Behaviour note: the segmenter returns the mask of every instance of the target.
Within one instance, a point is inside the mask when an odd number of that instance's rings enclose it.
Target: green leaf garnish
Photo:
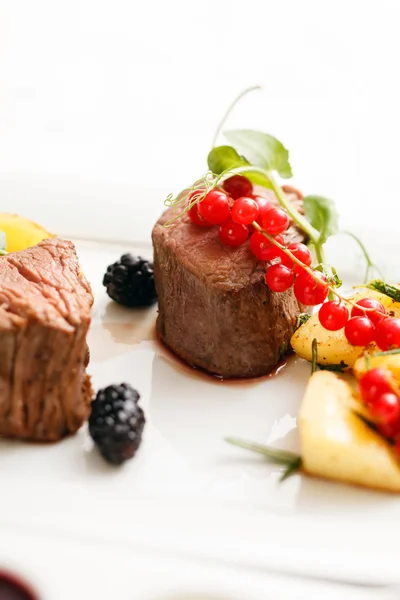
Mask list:
[[[320,264],[313,268],[322,273],[323,273],[326,278],[328,283],[330,283],[333,288],[340,288],[343,282],[339,277],[335,268],[331,265],[324,263],[326,264]]]
[[[283,342],[280,347],[279,352],[279,358],[282,359],[285,355],[287,352],[288,348],[288,344],[287,342]]]
[[[253,165],[269,171],[275,171],[283,178],[292,178],[292,173],[291,166],[289,162],[289,153],[282,143],[274,137],[268,134],[258,131],[246,129],[234,130],[224,132],[224,137]]]
[[[249,166],[250,163],[243,157],[239,155],[237,151],[231,146],[219,146],[212,149],[209,154],[207,160],[210,171],[215,174],[219,175],[231,169],[244,166]],[[245,176],[253,183],[260,185],[266,188],[271,188],[270,180],[264,174],[248,171]]]
[[[247,160],[240,156],[236,150],[231,146],[224,145],[215,147],[209,152],[207,161],[210,171],[218,175],[222,173],[226,170],[251,164]]]
[[[238,438],[229,437],[224,440],[231,444],[260,454],[267,458],[269,462],[280,465],[285,467],[285,469],[280,480],[282,481],[302,468],[302,461],[301,456],[289,451],[279,449],[272,447],[246,441]]]
[[[376,280],[372,281],[367,285],[359,287],[363,287],[377,291],[391,298],[396,302],[400,302],[400,289],[399,287],[388,284],[381,280]]]
[[[312,196],[310,195],[303,198],[304,212],[308,220],[313,226],[320,233],[320,237],[318,241],[318,245],[325,243],[328,238],[338,232],[338,215],[335,205],[332,200],[321,196]]]
[[[311,318],[311,315],[307,313],[302,313],[298,315],[297,320],[297,324],[296,329],[297,329],[303,325],[305,323]]]
[[[217,140],[231,112],[245,95],[260,88],[255,86],[244,90],[231,103],[217,128],[213,141],[213,147],[208,156],[209,172],[191,187],[186,189],[184,194],[169,195],[165,203],[170,206],[182,205],[183,210],[164,224],[164,228],[170,226],[197,202],[201,202],[207,192],[221,187],[226,180],[234,175],[243,175],[253,182],[273,190],[280,204],[287,212],[294,224],[302,230],[315,251],[316,261],[321,264],[325,263],[323,246],[327,239],[338,232],[338,215],[334,204],[331,200],[321,196],[313,195],[305,196],[303,203],[305,212],[298,210],[297,203],[291,202],[276,179],[275,172],[283,179],[292,177],[292,171],[289,159],[289,152],[277,138],[266,133],[250,129],[227,130],[223,133],[230,145],[216,145]],[[328,278],[330,299],[334,299],[334,288],[339,287],[342,282],[333,267]],[[349,234],[358,242],[364,253],[367,263],[367,275],[373,266],[368,254],[360,241],[353,234]],[[204,192],[198,199],[188,201],[190,193],[200,185]]]

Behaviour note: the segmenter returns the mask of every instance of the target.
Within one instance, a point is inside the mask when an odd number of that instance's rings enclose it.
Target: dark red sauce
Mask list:
[[[288,355],[278,363],[270,373],[262,376],[250,378],[225,378],[219,375],[211,373],[203,369],[197,367],[193,367],[189,365],[178,356],[168,347],[164,343],[156,333],[155,340],[159,346],[160,350],[160,356],[164,357],[173,367],[193,378],[205,379],[218,385],[254,385],[262,381],[270,378],[279,376],[291,361],[295,355]]]
[[[26,583],[22,581],[17,577],[10,573],[0,571],[0,600],[39,600],[38,596],[28,587]]]

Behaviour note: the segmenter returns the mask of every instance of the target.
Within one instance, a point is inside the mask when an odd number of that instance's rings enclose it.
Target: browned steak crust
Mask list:
[[[77,430],[88,417],[92,393],[90,382],[85,370],[87,355],[86,337],[90,322],[91,308],[93,301],[90,285],[80,270],[74,246],[71,242],[57,239],[44,240],[38,246],[2,257],[0,263],[0,434],[33,440],[54,441]]]
[[[168,209],[154,226],[153,233],[155,282],[159,301],[159,313],[157,321],[157,331],[163,342],[188,364],[227,378],[236,377],[254,377],[266,374],[274,368],[287,348],[291,337],[296,327],[297,317],[302,308],[294,297],[292,290],[282,293],[272,293],[264,282],[265,263],[258,261],[250,251],[248,242],[238,248],[231,248],[222,244],[219,239],[217,228],[201,228],[191,223],[187,216],[177,220],[172,227],[164,228],[164,223],[174,215],[173,209]],[[286,241],[300,241],[304,239],[299,231],[291,227],[287,233]],[[272,201],[276,201],[272,192],[263,191]],[[293,194],[290,198],[296,203],[302,202]]]

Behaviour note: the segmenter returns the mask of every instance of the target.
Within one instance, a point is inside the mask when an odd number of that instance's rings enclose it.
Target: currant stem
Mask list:
[[[296,210],[287,199],[285,194],[274,178],[272,174],[264,171],[265,175],[267,175],[270,181],[273,190],[278,199],[278,200],[281,205],[287,212],[293,221],[298,224],[301,229],[308,235],[310,239],[315,245],[317,255],[321,251],[321,247],[318,243],[320,233],[309,223],[307,219]],[[323,262],[323,261],[318,258],[319,262]]]
[[[318,263],[321,264],[322,264],[325,262],[325,258],[323,249],[322,245],[321,245],[317,243],[314,247],[315,247],[315,251]]]
[[[317,283],[326,287],[330,290],[329,291],[342,301],[348,304],[353,307],[360,308],[356,303],[342,295],[335,289],[334,289],[330,283],[325,283],[319,276],[315,274],[314,270],[307,266],[303,263],[289,250],[284,246],[275,240],[275,238],[269,235],[266,231],[262,229],[258,223],[254,221],[252,224],[254,228],[265,236],[271,243],[277,247],[287,255],[293,262],[299,266],[309,274]],[[373,312],[377,309],[367,308],[363,307],[363,311],[368,312]]]
[[[364,283],[368,283],[370,276],[370,270],[374,270],[383,278],[381,270],[373,262],[365,246],[362,242],[356,235],[351,232],[347,231],[340,231],[339,234],[346,235],[350,237],[357,243],[361,250],[367,263],[367,267],[364,279]]]
[[[230,105],[219,123],[212,142],[212,148],[215,147],[217,140],[226,121],[235,107],[244,96],[251,92],[262,89],[261,86],[253,86],[246,89],[241,92],[233,101]]]

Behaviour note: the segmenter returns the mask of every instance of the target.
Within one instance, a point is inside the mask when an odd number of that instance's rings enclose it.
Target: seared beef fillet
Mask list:
[[[71,242],[55,239],[44,241],[37,246],[0,258],[0,434],[13,437],[45,441],[55,441],[69,433],[74,433],[88,417],[92,393],[89,377],[84,370],[87,357],[86,336],[90,322],[90,314],[93,301],[90,286],[80,270],[74,246]]]
[[[288,348],[290,339],[295,330],[297,317],[302,308],[294,297],[292,290],[282,293],[272,293],[264,282],[266,264],[258,261],[250,251],[248,242],[237,248],[228,247],[220,242],[217,227],[202,228],[192,224],[186,215],[167,228],[162,225],[176,214],[173,209],[168,209],[157,222],[153,230],[154,260],[154,274],[159,303],[159,314],[157,320],[157,331],[163,342],[188,364],[227,378],[236,377],[255,377],[269,373],[279,361]],[[286,241],[304,241],[304,236],[292,226],[287,232]],[[288,194],[289,198],[298,205],[301,200],[296,194]],[[263,190],[270,200],[276,202],[274,193]]]

